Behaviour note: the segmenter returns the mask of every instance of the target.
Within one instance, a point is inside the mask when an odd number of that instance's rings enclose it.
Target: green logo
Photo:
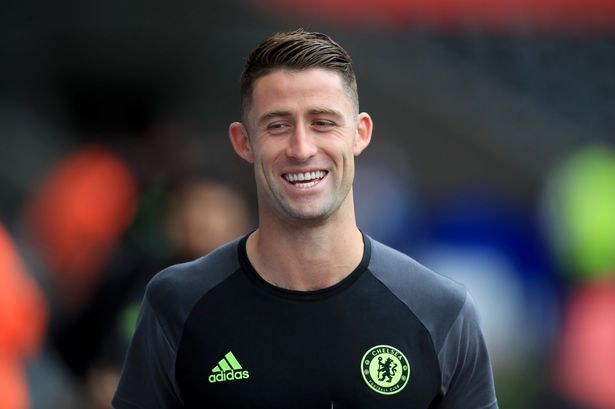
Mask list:
[[[391,395],[400,392],[406,385],[410,376],[410,366],[406,357],[396,348],[386,345],[380,345],[370,348],[364,355],[361,362],[361,370],[363,378],[369,387],[376,392],[385,395]]]
[[[243,369],[232,352],[228,352],[218,363],[212,370],[208,378],[210,383],[238,380],[249,378],[249,371]]]

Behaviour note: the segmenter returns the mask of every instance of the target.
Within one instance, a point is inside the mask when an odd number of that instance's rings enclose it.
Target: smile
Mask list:
[[[311,187],[315,185],[327,175],[329,171],[319,170],[315,171],[296,173],[287,173],[283,175],[283,178],[290,183],[297,187],[304,188]]]

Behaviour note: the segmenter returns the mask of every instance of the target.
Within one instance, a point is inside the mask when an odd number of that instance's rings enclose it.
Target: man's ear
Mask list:
[[[371,118],[369,114],[363,112],[358,115],[357,129],[354,144],[354,155],[357,156],[368,146],[371,140],[372,133],[373,127],[373,123]]]
[[[240,122],[233,122],[229,127],[229,137],[232,145],[236,153],[242,158],[250,163],[254,163],[254,157],[248,134],[246,129],[244,125]]]

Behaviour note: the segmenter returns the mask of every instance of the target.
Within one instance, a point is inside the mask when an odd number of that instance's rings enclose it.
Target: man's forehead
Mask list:
[[[340,74],[334,71],[317,68],[305,70],[292,70],[280,69],[270,73],[256,80],[252,91],[251,108],[257,108],[259,117],[269,111],[280,111],[289,110],[302,102],[308,105],[302,107],[311,111],[340,111],[345,108],[340,105],[352,104],[353,100],[345,88]]]
[[[341,74],[333,70],[321,68],[295,69],[280,68],[271,71],[255,80],[252,95],[254,97],[259,93],[266,91],[288,91],[289,86],[298,91],[321,87],[325,87],[334,90],[342,90],[344,86]]]

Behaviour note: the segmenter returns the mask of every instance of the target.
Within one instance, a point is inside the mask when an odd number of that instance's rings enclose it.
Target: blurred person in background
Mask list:
[[[118,382],[122,363],[136,324],[138,308],[142,300],[145,285],[155,272],[172,264],[188,261],[207,254],[220,245],[247,232],[251,225],[249,208],[242,195],[235,189],[224,182],[197,175],[191,175],[178,180],[168,193],[168,201],[163,214],[157,215],[164,220],[167,243],[170,249],[168,257],[156,257],[139,248],[134,240],[126,239],[103,275],[105,278],[94,295],[91,302],[78,317],[62,330],[56,343],[84,380],[86,400],[92,409],[110,408],[112,397]],[[160,223],[160,219],[149,221]]]
[[[133,221],[138,206],[139,196],[136,176],[126,160],[106,143],[96,141],[78,146],[55,162],[47,171],[23,206],[23,221],[30,254],[41,271],[40,277],[48,299],[51,319],[46,341],[51,348],[45,348],[40,360],[36,362],[32,399],[34,407],[72,407],[67,400],[79,400],[78,391],[89,364],[89,353],[100,344],[96,332],[81,332],[85,327],[81,324],[83,317],[96,318],[90,324],[104,329],[105,322],[90,315],[90,309],[100,288],[106,281],[106,271],[115,254],[120,248],[122,239]],[[62,379],[57,385],[52,378]],[[77,395],[74,399],[65,398],[69,395]]]
[[[176,261],[181,262],[191,261],[195,258],[208,254],[221,245],[247,232],[251,224],[248,206],[245,200],[239,192],[230,185],[206,178],[192,177],[182,183],[173,195],[170,210],[168,225],[169,236],[173,244]]]
[[[463,287],[434,273],[409,258],[364,235],[356,226],[352,188],[355,158],[370,144],[373,124],[369,114],[359,111],[356,82],[349,54],[326,35],[301,30],[269,36],[249,56],[242,75],[242,121],[230,124],[229,135],[236,154],[254,166],[258,203],[259,228],[193,262],[173,266],[159,273],[148,285],[136,329],[113,403],[116,408],[232,407],[239,408],[497,408],[491,368],[472,300]]]
[[[121,238],[133,221],[138,205],[138,190],[136,176],[124,158],[106,145],[98,142],[81,145],[61,159],[51,167],[24,208],[24,219],[27,236],[44,267],[44,271],[51,284],[50,296],[60,311],[68,316],[79,311],[89,300],[99,283],[102,273],[116,249]]]

